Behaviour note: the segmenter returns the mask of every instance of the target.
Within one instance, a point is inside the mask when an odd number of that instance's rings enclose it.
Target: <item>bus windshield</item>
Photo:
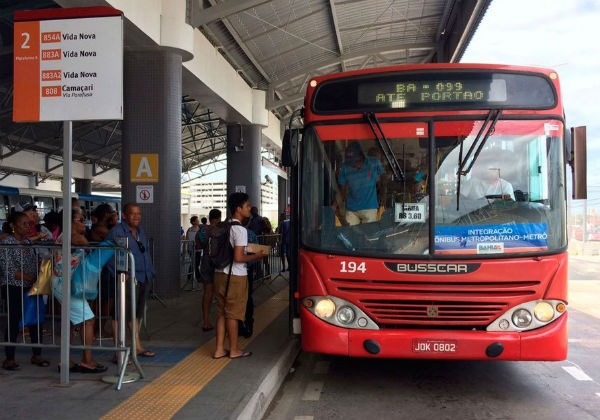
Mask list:
[[[304,245],[325,252],[378,257],[425,256],[451,254],[500,254],[559,250],[566,245],[562,123],[555,121],[512,121],[500,120],[484,144],[481,138],[474,144],[483,121],[446,121],[433,123],[434,155],[430,160],[430,126],[425,122],[385,122],[380,125],[398,162],[403,176],[394,176],[384,150],[367,124],[311,125],[306,130],[303,138],[301,193],[302,206],[301,237]],[[473,154],[466,158],[473,145]],[[430,192],[433,183],[434,196]]]

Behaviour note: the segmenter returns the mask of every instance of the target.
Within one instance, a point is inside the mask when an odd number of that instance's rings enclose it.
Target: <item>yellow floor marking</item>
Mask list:
[[[206,386],[231,360],[229,358],[215,359],[211,358],[215,348],[215,340],[214,338],[190,354],[190,355],[101,418],[101,420],[165,420],[170,419],[192,398]],[[254,334],[250,339],[240,338],[239,343],[240,348],[244,348],[285,309],[288,307],[288,290],[287,287],[255,310]]]
[[[600,319],[600,310],[597,303],[600,296],[600,281],[596,280],[569,280],[569,306],[570,306],[582,312]]]

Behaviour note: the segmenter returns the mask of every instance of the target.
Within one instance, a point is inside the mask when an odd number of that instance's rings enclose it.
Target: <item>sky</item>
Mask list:
[[[600,167],[600,103],[600,38],[596,32],[600,24],[600,0],[493,0],[471,41],[461,61],[465,63],[489,63],[534,66],[554,69],[559,75],[565,110],[567,127],[587,125],[588,177],[588,201],[590,205],[600,205],[600,170],[593,170]]]

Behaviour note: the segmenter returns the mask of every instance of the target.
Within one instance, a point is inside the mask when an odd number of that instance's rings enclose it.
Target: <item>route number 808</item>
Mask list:
[[[341,273],[353,273],[358,271],[364,274],[366,271],[366,267],[365,262],[357,263],[353,261],[341,261],[341,265],[340,270]]]

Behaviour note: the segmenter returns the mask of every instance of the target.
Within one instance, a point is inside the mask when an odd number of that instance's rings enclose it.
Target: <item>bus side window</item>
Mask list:
[[[38,214],[41,220],[44,216],[53,209],[53,201],[52,197],[45,197],[35,196],[34,199],[34,204],[36,205]]]
[[[0,222],[3,222],[7,220],[9,213],[9,197],[1,193],[0,198]]]

